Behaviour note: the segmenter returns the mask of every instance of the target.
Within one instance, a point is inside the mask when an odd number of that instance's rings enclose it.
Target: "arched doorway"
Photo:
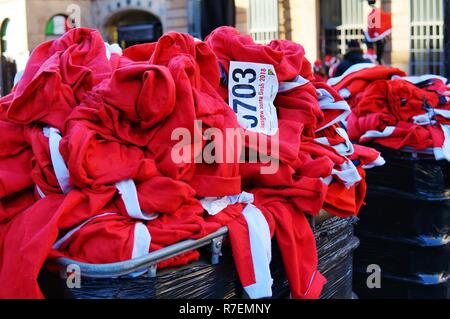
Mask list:
[[[0,61],[1,59],[0,68],[0,96],[3,96],[7,94],[12,90],[14,82],[14,77],[17,71],[17,67],[15,62],[12,58],[8,57],[8,46],[11,34],[9,28],[10,19],[6,18],[0,25]]]
[[[162,25],[160,19],[156,16],[146,11],[134,9],[129,9],[118,12],[112,15],[107,21],[105,25],[107,36],[107,40],[111,43],[118,43],[123,49],[132,45],[157,41],[162,35]]]

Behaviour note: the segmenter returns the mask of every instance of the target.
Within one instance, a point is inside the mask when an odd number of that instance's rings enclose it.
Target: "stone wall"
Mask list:
[[[68,15],[72,13],[67,10],[74,4],[79,6],[80,10],[81,26],[91,27],[95,26],[92,19],[91,6],[91,0],[79,0],[75,1],[71,0],[26,0],[26,17],[28,33],[28,46],[31,51],[38,45],[46,40],[45,29],[48,22],[54,15],[61,14]]]

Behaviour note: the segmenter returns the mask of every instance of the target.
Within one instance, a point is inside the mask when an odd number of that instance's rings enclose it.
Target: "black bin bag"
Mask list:
[[[450,164],[446,161],[436,161],[432,151],[417,152],[410,149],[396,150],[375,146],[386,160],[386,165],[367,171],[368,190],[364,205],[359,216],[360,220],[354,231],[360,240],[360,246],[354,257],[354,290],[360,298],[386,298],[431,299],[450,298],[449,291],[448,276],[450,268]],[[370,275],[367,270],[375,266],[381,270],[381,287],[369,287],[367,280]]]
[[[369,186],[385,187],[397,191],[409,193],[421,199],[436,200],[444,200],[450,198],[450,163],[447,161],[435,161],[432,151],[417,152],[409,149],[399,150],[395,150],[375,145],[369,145],[380,151],[383,157],[386,161],[386,165],[368,170],[366,181]]]
[[[47,298],[90,299],[191,299],[195,298],[202,299],[210,298],[221,299],[238,299],[247,298],[239,281],[230,248],[225,245],[222,250],[222,255],[218,263],[213,265],[210,258],[211,254],[209,246],[199,249],[202,256],[200,260],[182,267],[170,269],[158,270],[153,277],[145,275],[135,278],[126,277],[110,278],[81,278],[81,288],[68,289],[65,278],[61,278],[57,273],[44,269],[41,273],[39,280],[40,284]],[[352,299],[352,276],[353,252],[359,244],[358,239],[354,237],[353,229],[356,218],[345,219],[333,218],[313,227],[316,236],[319,260],[319,269],[328,280],[324,288],[321,299]],[[290,293],[283,266],[281,256],[275,241],[274,241],[271,267],[271,271],[274,282],[272,289],[274,298],[289,298]],[[54,270],[58,264],[53,263],[50,269]]]
[[[431,240],[449,236],[450,232],[450,195],[448,199],[431,200],[419,196],[389,188],[373,185],[369,185],[369,189],[365,200],[366,204],[362,209],[359,215],[360,219],[358,224],[357,231],[363,231],[377,233],[382,233],[388,235],[402,237],[418,237],[423,236],[424,240]]]
[[[363,269],[357,268],[355,272],[354,290],[361,299],[446,299],[450,298],[450,292],[449,279],[448,275],[442,274],[427,275],[407,276],[401,276],[383,272],[381,274],[380,286],[379,288],[367,285],[367,282],[369,274]]]
[[[355,253],[355,266],[361,268],[367,269],[369,265],[375,264],[380,266],[382,270],[391,273],[405,275],[450,273],[450,245],[448,239],[442,240],[440,244],[431,241],[427,243],[418,241],[414,242],[411,238],[392,237],[374,234],[359,232],[359,237],[361,241],[360,248]]]

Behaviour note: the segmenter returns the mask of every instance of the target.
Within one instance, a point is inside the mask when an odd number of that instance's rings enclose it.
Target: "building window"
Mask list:
[[[58,38],[70,29],[69,25],[68,16],[59,14],[54,16],[48,21],[46,26],[45,33],[47,40]]]
[[[148,11],[135,9],[127,9],[125,10],[121,10],[113,14],[105,23],[106,35],[105,40],[110,43],[118,43],[122,48],[126,48],[138,44],[154,42],[158,40],[162,35],[162,25],[160,19],[156,16]]]
[[[342,52],[339,51],[340,43],[338,37],[338,32],[337,27],[342,24],[342,14],[341,1],[331,0],[322,0],[320,3],[320,22],[321,26],[320,31],[320,38],[321,56],[325,57],[326,55],[337,56]]]
[[[411,0],[411,10],[410,14],[411,18],[411,54],[410,73],[414,75],[428,74],[429,73],[433,74],[444,75],[445,71],[444,36],[444,5],[443,0]]]
[[[249,31],[250,35],[254,38],[255,42],[265,44],[271,41],[279,38],[279,15],[278,0],[250,0],[249,7]]]
[[[337,27],[338,33],[338,50],[341,54],[345,54],[347,49],[347,43],[351,40],[357,40],[361,43],[363,43],[365,38],[363,31],[370,8],[367,1],[355,0],[341,0],[341,4],[342,24]]]
[[[187,0],[188,29],[188,33],[199,39],[203,39],[220,26],[236,26],[236,8],[234,0]]]
[[[350,40],[358,40],[362,45],[364,50],[365,37],[363,32],[368,15],[371,9],[366,0],[320,0],[321,32],[320,40],[322,57],[329,54],[334,56],[346,54],[347,44]]]

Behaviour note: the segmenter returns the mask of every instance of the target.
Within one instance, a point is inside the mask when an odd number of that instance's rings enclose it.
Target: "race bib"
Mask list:
[[[230,68],[228,84],[229,88],[229,104],[235,113],[241,127],[254,132],[272,136],[276,134],[278,130],[278,119],[276,109],[273,103],[278,92],[278,80],[273,65],[265,64],[242,62],[233,62],[230,63]]]

